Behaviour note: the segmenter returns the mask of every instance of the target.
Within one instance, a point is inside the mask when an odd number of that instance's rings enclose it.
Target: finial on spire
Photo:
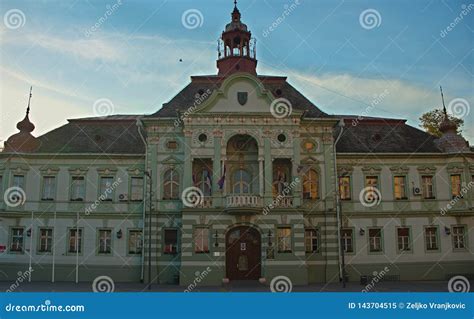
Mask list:
[[[28,103],[27,108],[26,115],[29,115],[30,109],[30,104],[32,96],[32,86],[30,86],[30,91]]]
[[[234,0],[234,4],[236,8],[237,6],[237,0]]]

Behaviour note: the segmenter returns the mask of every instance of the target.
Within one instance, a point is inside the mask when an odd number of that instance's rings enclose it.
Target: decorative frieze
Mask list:
[[[436,174],[437,169],[435,168],[437,167],[433,166],[424,165],[422,166],[417,167],[418,172],[421,174]]]
[[[461,164],[451,164],[446,168],[449,174],[459,174],[463,173],[464,169],[463,165]]]
[[[408,174],[409,170],[409,167],[404,165],[400,165],[402,166],[394,166],[390,167],[392,174],[397,174],[404,175]]]
[[[380,174],[381,170],[381,167],[377,166],[365,166],[361,168],[363,169],[362,170],[365,175],[376,175]]]

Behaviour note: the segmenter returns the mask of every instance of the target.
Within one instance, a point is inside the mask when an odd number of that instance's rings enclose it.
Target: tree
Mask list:
[[[441,124],[444,119],[444,113],[442,109],[437,109],[423,114],[419,119],[421,122],[420,128],[421,127],[428,133],[437,137],[441,137],[442,134],[439,129]],[[457,125],[458,129],[457,134],[461,133],[461,129],[464,124],[464,120],[450,115],[448,113],[448,118],[452,121]]]

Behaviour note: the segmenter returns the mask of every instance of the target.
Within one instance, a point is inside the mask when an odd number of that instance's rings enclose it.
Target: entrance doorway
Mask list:
[[[255,228],[244,226],[238,226],[228,231],[226,238],[226,275],[229,280],[258,280],[261,275],[261,237],[259,232]]]

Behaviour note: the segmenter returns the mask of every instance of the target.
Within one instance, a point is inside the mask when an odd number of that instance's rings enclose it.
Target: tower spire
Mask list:
[[[32,96],[32,86],[30,86],[30,90],[28,102],[27,108],[26,115],[29,115],[30,109],[30,104]]]
[[[443,90],[442,91],[442,87],[440,84],[440,89],[442,101],[443,107],[443,112],[446,118],[447,118],[447,112],[445,104]]]

